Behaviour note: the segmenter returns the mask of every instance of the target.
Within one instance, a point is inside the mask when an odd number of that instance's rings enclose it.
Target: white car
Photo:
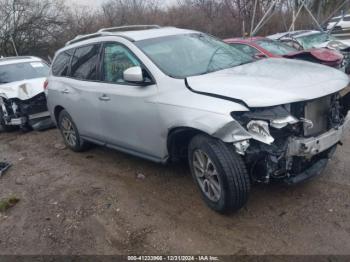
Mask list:
[[[343,16],[334,17],[331,19],[327,25],[327,30],[330,30],[334,28],[336,31],[341,30],[346,30],[350,29],[350,14]]]
[[[201,32],[170,27],[136,26],[101,30],[95,34],[77,37],[56,53],[48,81],[48,105],[52,118],[57,124],[68,147],[75,151],[85,150],[88,143],[95,143],[161,163],[187,158],[194,179],[206,203],[217,212],[228,212],[237,210],[246,204],[252,182],[268,183],[272,181],[282,181],[288,184],[295,184],[320,174],[333,154],[350,120],[349,105],[345,90],[349,82],[348,76],[336,69],[313,63],[279,58],[256,60],[222,41]]]
[[[7,131],[13,129],[13,127],[19,127],[25,129],[32,128],[38,130],[46,128],[52,125],[47,107],[46,97],[44,91],[44,84],[49,72],[49,67],[42,59],[34,57],[9,57],[0,59],[0,131]]]

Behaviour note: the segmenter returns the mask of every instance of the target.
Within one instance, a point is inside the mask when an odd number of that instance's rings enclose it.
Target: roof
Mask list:
[[[131,39],[134,41],[138,41],[155,38],[167,36],[177,35],[184,34],[195,33],[198,31],[189,30],[185,29],[181,29],[173,27],[162,27],[164,28],[154,29],[142,30],[134,31],[130,31],[118,32],[118,35]]]
[[[340,19],[344,17],[342,16],[336,16],[334,17],[330,18],[332,19]],[[343,16],[345,17],[350,17],[350,14],[346,14],[346,15]]]
[[[161,37],[176,35],[184,34],[197,33],[197,31],[182,29],[177,28],[173,27],[155,27],[138,30],[134,30],[139,26],[126,26],[124,27],[117,27],[108,29],[102,29],[95,33],[86,35],[81,35],[66,43],[66,46],[73,44],[78,43],[84,42],[85,44],[89,42],[89,40],[98,38],[99,37],[110,36],[114,36],[121,37],[133,42]],[[123,31],[123,29],[129,29],[132,28],[132,30],[127,30]],[[118,28],[120,30],[114,30]],[[146,27],[145,25],[141,27]]]
[[[8,57],[0,58],[0,65],[4,65],[20,63],[33,62],[41,62],[43,61],[39,58],[31,56],[19,56],[17,57]]]
[[[224,39],[223,41],[227,43],[236,42],[249,43],[264,39],[267,39],[264,37],[257,36],[259,37],[252,37],[240,38],[236,38]]]
[[[310,35],[316,34],[320,33],[320,31],[312,30],[297,30],[299,31],[294,31],[279,33],[273,35],[267,36],[268,38],[276,40],[286,36],[295,37],[300,37]]]

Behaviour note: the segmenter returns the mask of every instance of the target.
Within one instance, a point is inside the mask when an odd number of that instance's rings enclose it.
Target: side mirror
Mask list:
[[[137,66],[126,69],[123,73],[123,77],[124,81],[134,83],[142,83],[144,82],[144,78],[143,73],[141,67]]]

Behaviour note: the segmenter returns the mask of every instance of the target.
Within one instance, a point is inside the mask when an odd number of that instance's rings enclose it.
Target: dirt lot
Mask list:
[[[80,154],[74,153],[62,147],[62,140],[57,130],[52,130],[41,133],[33,132],[24,134],[19,132],[0,134],[0,160],[6,159],[14,165],[0,180],[0,198],[15,196],[21,199],[18,204],[4,213],[0,213],[0,254],[196,254],[200,253],[213,254],[350,254],[350,176],[349,171],[350,138],[345,139],[343,147],[339,148],[336,156],[322,176],[308,183],[291,188],[278,186],[254,186],[247,207],[238,213],[230,216],[222,216],[208,209],[202,201],[192,181],[186,166],[162,166],[104,148],[96,147],[85,153]]]

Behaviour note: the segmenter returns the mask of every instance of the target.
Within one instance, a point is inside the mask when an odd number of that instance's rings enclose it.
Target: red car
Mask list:
[[[281,42],[262,37],[254,37],[250,38],[235,38],[223,40],[227,43],[233,46],[247,54],[253,57],[258,59],[270,57],[275,58],[280,58],[282,57],[287,58],[304,60],[308,61],[322,64],[336,68],[341,69],[343,65],[343,61],[344,59],[343,55],[336,51],[324,48],[317,48],[306,50],[299,51]]]

